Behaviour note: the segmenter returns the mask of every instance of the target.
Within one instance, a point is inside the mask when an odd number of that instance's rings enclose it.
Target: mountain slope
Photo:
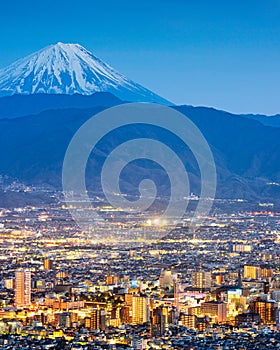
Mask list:
[[[0,119],[5,119],[3,118],[11,119],[33,114],[37,114],[44,111],[49,110],[73,108],[80,108],[82,109],[100,106],[107,107],[111,107],[123,103],[122,101],[110,93],[103,92],[99,92],[92,95],[84,95],[76,94],[72,95],[60,94],[40,94],[42,93],[27,95],[22,95],[18,94],[10,96],[0,97]]]
[[[51,45],[15,62],[9,66],[0,70],[0,96],[19,94],[34,94],[38,93],[59,94],[73,94],[77,93],[87,95],[93,94],[95,92],[108,92],[112,93],[119,98],[125,101],[157,102],[163,104],[172,104],[158,95],[127,78],[102,61],[79,44],[70,44],[58,43],[54,45]]]
[[[210,109],[186,106],[174,107],[188,116],[201,130],[211,147],[216,163],[218,179],[217,198],[238,198],[279,201],[280,187],[280,129],[267,127],[256,121],[232,115],[228,113]],[[0,120],[0,174],[16,177],[25,183],[49,185],[61,190],[61,173],[64,155],[68,145],[76,130],[89,118],[94,114],[99,112],[105,107],[95,107],[88,109],[71,109],[46,111],[39,114],[22,118]],[[191,191],[198,194],[200,190],[200,174],[196,161],[188,149],[175,137],[163,129],[148,128],[138,125],[127,128],[121,128],[98,145],[88,162],[87,177],[87,183],[90,190],[100,190],[100,172],[106,156],[119,144],[131,138],[146,137],[162,141],[176,152],[185,164],[190,177]],[[160,194],[167,195],[169,183],[163,170],[151,164],[138,162],[134,162],[125,169],[121,185],[124,193],[135,193],[142,176],[156,179]]]
[[[246,118],[256,120],[263,124],[263,125],[275,127],[279,128],[280,126],[280,115],[278,114],[270,116],[265,115],[251,114],[243,114],[241,116]]]

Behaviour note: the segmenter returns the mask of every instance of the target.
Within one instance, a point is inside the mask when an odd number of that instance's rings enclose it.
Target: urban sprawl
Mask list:
[[[71,217],[66,204],[57,203],[41,207],[26,206],[0,210],[0,349],[217,349],[280,349],[280,256],[280,213],[269,203],[257,203],[253,209],[246,209],[246,203],[226,203],[227,208],[232,207],[232,211],[215,210],[196,225],[193,231],[188,230],[189,222],[187,213],[181,224],[173,228],[167,220],[163,221],[149,212],[137,216],[102,204],[95,206],[94,210],[104,217],[86,232],[80,230]],[[141,230],[145,232],[160,232],[160,239],[147,240],[148,235],[138,236]],[[99,240],[103,233],[106,240]],[[132,239],[134,231],[136,239]]]

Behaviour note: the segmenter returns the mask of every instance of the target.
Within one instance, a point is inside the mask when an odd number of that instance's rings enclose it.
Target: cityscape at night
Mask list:
[[[280,272],[279,248],[280,242],[280,212],[269,203],[229,202],[221,199],[222,207],[231,206],[231,212],[221,210],[221,204],[217,199],[212,213],[193,231],[189,233],[187,216],[180,227],[176,227],[160,240],[146,240],[142,238],[137,241],[111,238],[101,244],[88,232],[81,232],[69,214],[64,204],[59,202],[60,193],[49,193],[57,198],[57,203],[49,206],[2,209],[0,238],[1,256],[1,280],[0,343],[2,348],[25,348],[32,344],[43,349],[61,348],[72,349],[144,349],[148,348],[185,349],[256,349],[263,346],[273,349],[280,344],[279,332]],[[108,215],[102,229],[118,233],[127,230],[151,229],[151,219],[129,215],[124,218],[123,213],[101,205],[95,209]],[[153,230],[163,230],[159,222],[155,221]]]
[[[150,0],[135,1],[123,0],[4,1],[0,5],[0,320],[0,349],[9,350],[249,350],[280,349],[280,51],[280,3],[276,0],[260,1]]]

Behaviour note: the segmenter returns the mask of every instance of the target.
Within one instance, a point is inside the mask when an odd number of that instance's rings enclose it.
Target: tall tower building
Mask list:
[[[27,306],[31,304],[31,271],[29,270],[19,270],[15,272],[15,302],[16,306]]]
[[[149,321],[150,319],[149,302],[149,298],[145,296],[138,296],[134,295],[132,299],[132,324],[141,324]]]
[[[53,268],[53,261],[47,258],[46,259],[45,258],[43,262],[44,264],[44,270],[52,270]]]
[[[166,316],[163,311],[163,308],[161,307],[157,307],[159,308],[154,309],[151,314],[151,332],[152,336],[161,336],[164,334],[166,326],[167,320]]]
[[[201,271],[197,271],[199,272],[193,272],[192,275],[192,287],[198,289],[207,289],[211,288],[211,272]]]
[[[101,309],[93,309],[92,314],[91,312],[90,327],[93,329],[98,330],[102,330],[104,331],[106,327],[106,315],[105,310]]]
[[[174,281],[174,306],[175,306],[178,313],[179,315],[179,308],[180,296],[179,285],[178,281]]]

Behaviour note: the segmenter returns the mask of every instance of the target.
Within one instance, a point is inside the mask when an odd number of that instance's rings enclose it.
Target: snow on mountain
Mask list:
[[[7,67],[0,70],[0,96],[19,94],[34,94],[38,93],[59,94],[72,94],[76,93],[88,95],[98,92],[109,92],[121,99],[125,101],[132,101],[155,102],[163,104],[171,104],[170,102],[155,94],[151,91],[134,82],[118,72],[95,56],[79,44],[65,44],[60,42],[56,44],[48,46],[28,56],[18,60]]]

